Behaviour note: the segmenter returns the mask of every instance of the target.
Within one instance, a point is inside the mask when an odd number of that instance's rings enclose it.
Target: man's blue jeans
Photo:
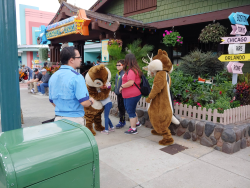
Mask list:
[[[112,102],[107,103],[104,107],[104,111],[105,125],[105,130],[109,131],[107,130],[109,130],[109,125],[111,129],[113,126],[112,122],[111,121],[109,118],[110,109],[112,108]]]
[[[45,87],[48,87],[48,83],[41,83],[40,86],[37,86],[38,90],[38,92],[42,92],[40,93],[45,94]]]

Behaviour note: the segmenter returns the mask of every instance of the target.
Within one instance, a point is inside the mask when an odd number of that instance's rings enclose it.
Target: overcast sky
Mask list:
[[[20,44],[20,27],[19,8],[19,4],[21,4],[33,6],[39,7],[39,10],[56,13],[59,8],[60,4],[59,4],[58,0],[16,0],[16,6],[17,24],[17,32],[18,44]],[[67,0],[67,2],[74,5],[82,8],[87,10],[98,0]]]

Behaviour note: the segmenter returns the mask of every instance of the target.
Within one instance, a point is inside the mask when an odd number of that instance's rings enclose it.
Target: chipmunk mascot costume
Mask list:
[[[104,108],[100,100],[103,100],[109,97],[109,95],[111,88],[109,89],[102,89],[99,87],[104,86],[111,80],[111,74],[108,68],[107,68],[103,65],[98,65],[90,68],[88,72],[85,77],[87,87],[89,94],[89,96],[93,98],[95,100],[92,106],[88,107],[84,107],[86,123],[86,127],[92,132],[95,137],[96,133],[93,128],[92,124],[94,123],[95,127],[94,127],[96,131],[101,131],[105,129],[106,128],[102,126],[101,115],[104,109]]]
[[[155,75],[152,89],[146,101],[148,103],[150,103],[148,111],[150,121],[154,129],[150,132],[155,135],[162,135],[163,139],[159,141],[159,145],[171,145],[174,141],[170,132],[169,127],[171,123],[178,124],[180,123],[173,114],[173,109],[171,97],[170,92],[171,80],[170,73],[172,72],[173,68],[172,62],[170,60],[166,51],[159,49],[158,54],[151,59],[148,66],[148,70]]]

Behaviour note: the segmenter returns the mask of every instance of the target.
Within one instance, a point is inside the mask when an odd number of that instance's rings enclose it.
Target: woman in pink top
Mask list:
[[[141,97],[141,93],[134,83],[136,83],[138,87],[140,87],[142,71],[141,71],[139,66],[134,55],[135,54],[127,54],[125,58],[124,68],[125,72],[122,78],[122,84],[120,88],[120,93],[122,93],[122,96],[124,100],[124,105],[126,110],[129,115],[131,125],[128,131],[124,132],[127,134],[136,134],[138,133],[136,128],[141,126],[141,125],[136,114],[136,106]]]

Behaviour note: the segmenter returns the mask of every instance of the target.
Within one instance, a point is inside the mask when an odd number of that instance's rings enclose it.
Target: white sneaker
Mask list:
[[[41,94],[41,92],[37,92],[36,94]]]
[[[35,94],[34,93],[34,89],[31,89],[31,93]]]
[[[37,95],[44,96],[45,96],[45,94],[40,93]]]

